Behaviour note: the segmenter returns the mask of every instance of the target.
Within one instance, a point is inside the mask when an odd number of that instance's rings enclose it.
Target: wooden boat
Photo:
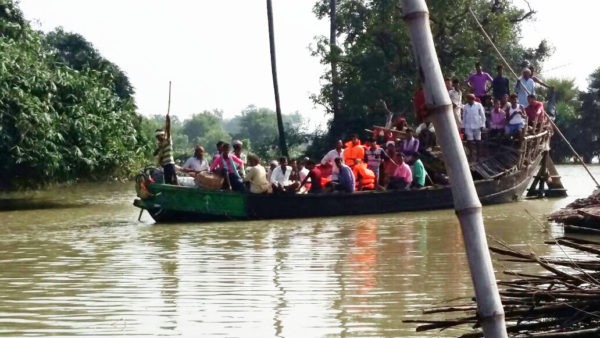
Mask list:
[[[395,212],[452,208],[453,204],[452,192],[449,185],[435,185],[416,190],[378,191],[357,192],[349,194],[337,193],[313,195],[309,194],[270,194],[260,195],[218,190],[207,190],[195,187],[187,187],[154,183],[147,180],[147,174],[142,174],[136,181],[139,198],[134,201],[134,205],[148,212],[156,222],[236,220],[322,217],[348,215],[391,213]],[[548,150],[551,129],[545,128],[536,133],[533,133],[514,143],[507,145],[503,142],[486,141],[485,148],[489,155],[470,165],[477,192],[482,204],[495,204],[515,201],[521,198],[529,182]]]

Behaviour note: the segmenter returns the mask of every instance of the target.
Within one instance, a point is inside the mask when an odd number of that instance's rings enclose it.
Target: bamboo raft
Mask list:
[[[568,237],[562,237],[545,243],[568,248],[575,253],[577,260],[570,258],[545,258],[532,253],[520,252],[500,243],[500,247],[490,247],[491,251],[504,257],[503,261],[535,264],[543,269],[545,273],[533,274],[515,271],[504,271],[504,274],[519,278],[509,281],[499,281],[498,285],[505,314],[507,331],[511,337],[600,337],[600,259],[600,242]],[[419,324],[415,331],[442,330],[467,325],[472,326],[473,330],[460,336],[464,338],[483,337],[479,324],[476,306],[472,298],[473,303],[454,306],[439,307],[425,310],[424,314],[428,315],[454,313],[456,318],[441,320],[406,320],[403,322]]]

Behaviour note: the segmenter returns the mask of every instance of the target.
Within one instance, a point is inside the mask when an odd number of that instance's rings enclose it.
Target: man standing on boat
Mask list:
[[[505,95],[509,95],[510,93],[509,79],[503,75],[503,66],[498,64],[497,69],[497,73],[492,82],[492,90],[494,102],[496,100],[502,100]]]
[[[455,120],[458,128],[461,129],[461,121],[463,104],[462,101],[462,92],[459,79],[454,78],[452,81],[452,87],[449,91],[449,95],[452,103]]]
[[[343,156],[345,164],[352,168],[355,164],[355,160],[358,159],[363,160],[365,156],[365,150],[360,141],[359,137],[355,134],[353,134],[350,141],[346,143],[346,148],[344,151]]]
[[[484,109],[481,103],[475,101],[475,94],[467,94],[467,103],[463,109],[463,116],[462,127],[467,140],[467,145],[469,149],[469,155],[472,160],[478,160],[481,148],[481,134],[485,126],[486,118]],[[474,151],[476,155],[473,155]]]
[[[488,82],[492,83],[493,79],[489,73],[483,71],[480,63],[478,61],[475,65],[476,71],[469,76],[466,82],[468,87],[472,89],[473,94],[478,98],[480,102],[485,102],[485,97],[489,89],[488,90],[487,84]]]
[[[173,148],[171,136],[171,123],[169,114],[166,114],[165,129],[158,129],[154,132],[158,142],[158,147],[154,153],[158,160],[158,164],[163,168],[164,178],[166,184],[172,184],[177,185],[177,179],[174,159],[173,158]]]

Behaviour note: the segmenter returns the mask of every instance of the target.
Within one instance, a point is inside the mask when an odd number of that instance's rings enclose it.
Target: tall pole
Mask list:
[[[275,44],[273,23],[272,4],[271,0],[267,0],[267,9],[268,19],[269,37],[270,47],[271,63],[273,83],[276,107],[277,122],[279,135],[279,142],[280,150],[282,155],[288,157],[288,151],[287,144],[285,139],[285,135],[282,116],[281,111],[279,93],[277,76]]]
[[[339,117],[340,106],[339,105],[339,77],[338,73],[337,64],[339,53],[336,40],[337,33],[336,8],[336,4],[337,0],[330,0],[330,38],[329,42],[330,54],[331,78],[332,86],[332,91],[331,96],[333,119],[335,122]]]
[[[503,307],[500,298],[485,234],[481,204],[477,195],[464,150],[458,134],[458,129],[453,115],[451,102],[445,85],[435,49],[429,23],[429,15],[425,0],[403,0],[403,8],[404,18],[408,25],[417,65],[423,75],[424,89],[427,104],[430,108],[430,118],[434,125],[438,142],[441,146],[444,154],[446,168],[450,178],[455,210],[460,224],[475,292],[479,316],[485,337],[507,337]]]

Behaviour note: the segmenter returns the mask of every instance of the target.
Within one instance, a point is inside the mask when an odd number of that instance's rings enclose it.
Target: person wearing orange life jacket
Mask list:
[[[356,134],[353,134],[350,141],[345,144],[346,148],[344,149],[343,156],[345,164],[352,168],[355,164],[355,160],[358,159],[363,160],[365,156],[365,149],[361,144],[360,140]]]
[[[352,168],[355,179],[356,189],[357,191],[366,190],[375,190],[375,184],[376,176],[374,172],[368,168],[367,164],[360,159],[355,159],[355,164],[353,168]]]

